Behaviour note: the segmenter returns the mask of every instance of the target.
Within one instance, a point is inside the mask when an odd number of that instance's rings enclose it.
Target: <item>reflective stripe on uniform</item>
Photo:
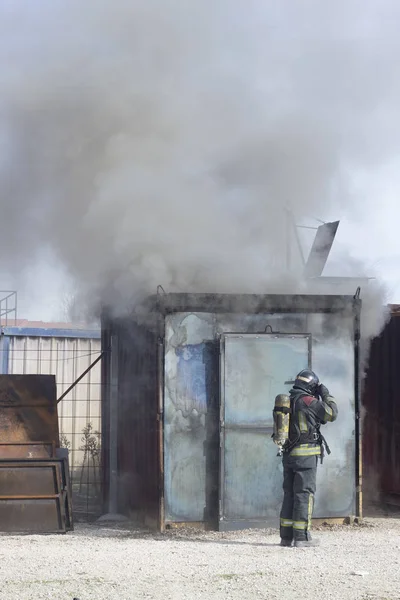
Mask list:
[[[317,446],[309,444],[303,444],[294,448],[290,453],[291,456],[317,456],[321,454],[321,448],[319,445]]]
[[[329,402],[331,401],[334,402],[334,398],[333,397],[329,395],[324,401],[325,409],[324,421],[327,422],[332,422],[336,418],[334,414],[334,411],[332,407]]]
[[[280,522],[281,527],[292,527],[293,525],[293,521],[288,519],[284,519],[282,518],[281,517]]]
[[[308,383],[312,381],[312,377],[308,377],[298,376],[297,379],[298,379],[307,383]]]
[[[310,492],[309,496],[308,509],[308,518],[307,529],[309,530],[311,529],[312,517],[314,501],[314,496]]]
[[[298,416],[299,423],[299,427],[301,432],[304,433],[308,432],[308,428],[305,414],[303,412],[299,411]]]
[[[303,521],[294,521],[293,524],[293,528],[297,530],[306,530],[307,528],[307,522]]]

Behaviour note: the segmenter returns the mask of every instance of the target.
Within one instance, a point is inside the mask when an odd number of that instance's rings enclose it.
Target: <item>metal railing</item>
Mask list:
[[[17,318],[17,292],[10,290],[0,290],[0,326],[4,326],[15,325]]]

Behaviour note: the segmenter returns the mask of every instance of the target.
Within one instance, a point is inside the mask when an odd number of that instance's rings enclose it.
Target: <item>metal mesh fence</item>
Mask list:
[[[101,515],[102,481],[100,460],[101,456],[101,361],[99,361],[58,405],[60,440],[62,447],[68,448],[73,495],[74,516],[76,520],[90,521]],[[101,339],[58,338],[50,337],[11,337],[9,347],[8,374],[52,374],[56,376],[58,398],[62,395],[68,388],[88,367],[99,356],[101,349]]]

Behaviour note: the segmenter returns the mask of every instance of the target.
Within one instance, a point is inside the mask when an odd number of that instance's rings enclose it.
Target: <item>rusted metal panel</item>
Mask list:
[[[72,493],[72,486],[70,478],[69,462],[67,458],[63,458],[60,462],[61,470],[62,484],[64,503],[65,525],[67,531],[72,531],[74,528],[73,516]]]
[[[42,499],[18,499],[0,500],[0,531],[8,533],[66,533],[65,520],[62,516],[62,503],[60,497]],[[31,527],[34,523],[34,528]]]
[[[366,376],[364,383],[362,399],[365,412],[363,424],[363,453],[364,475],[367,482],[370,498],[376,500],[381,496],[387,496],[400,495],[400,371],[399,367],[400,359],[400,309],[397,305],[391,307],[391,317],[380,336],[372,342]]]
[[[4,459],[47,458],[55,457],[56,453],[55,442],[51,443],[41,442],[0,442],[0,459]]]
[[[50,375],[0,375],[0,427],[2,442],[43,442],[59,444],[59,435],[57,411],[57,401],[55,377]]]
[[[49,463],[38,463],[34,460],[27,460],[22,462],[14,461],[10,462],[4,461],[0,461],[0,498],[15,496],[36,497],[56,495],[60,493],[61,487],[60,473],[57,464]]]
[[[67,457],[56,458],[56,453],[60,452],[55,377],[51,375],[0,375],[0,531],[63,532],[72,528],[71,486],[69,479]]]
[[[326,295],[322,294],[308,295],[273,294],[269,295],[245,294],[205,294],[172,293],[163,295],[151,296],[144,305],[144,309],[166,315],[178,312],[207,312],[223,314],[279,314],[283,313],[292,314],[334,314],[341,315],[346,314],[353,315],[353,310],[359,305],[359,300],[347,295]]]
[[[113,442],[110,438],[110,414],[109,407],[111,392],[111,357],[110,346],[111,336],[117,336],[118,368],[118,442],[117,507],[118,511],[135,518],[158,524],[160,519],[159,456],[158,396],[157,389],[158,368],[157,363],[158,350],[156,333],[130,320],[106,320],[103,315],[103,349],[107,351],[103,366],[103,401],[102,458],[105,474],[105,511],[108,507],[110,484],[110,446]]]
[[[63,475],[63,461],[55,459],[51,460],[44,460],[27,459],[23,460],[0,460],[0,531],[6,532],[19,531],[40,532],[67,532],[66,511],[66,497],[70,491],[64,486]],[[70,515],[68,515],[68,527],[71,528]]]

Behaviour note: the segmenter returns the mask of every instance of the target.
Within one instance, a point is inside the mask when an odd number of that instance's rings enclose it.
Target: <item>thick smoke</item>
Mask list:
[[[312,215],[329,220],[353,210],[352,176],[377,167],[398,150],[400,122],[396,118],[400,95],[391,67],[399,57],[398,27],[400,7],[396,2],[335,1],[278,2],[255,0],[188,1],[174,0],[38,0],[30,2],[0,0],[0,173],[2,210],[0,236],[5,266],[20,269],[34,262],[44,247],[54,254],[74,280],[80,293],[93,309],[103,300],[121,309],[133,299],[154,291],[159,283],[169,291],[267,292],[296,289],[301,269],[292,263],[292,272],[286,272],[286,207],[298,222]]]

